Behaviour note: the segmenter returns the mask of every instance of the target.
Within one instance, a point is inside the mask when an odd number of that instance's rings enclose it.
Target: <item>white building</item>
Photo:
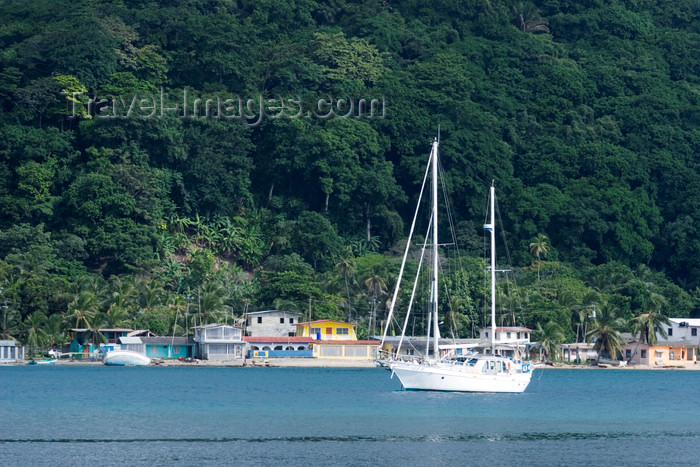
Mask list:
[[[242,338],[242,329],[238,327],[225,324],[211,324],[195,327],[196,356],[201,359],[212,360],[244,360],[247,343]]]
[[[495,338],[495,344],[530,344],[530,337],[532,330],[528,328],[515,326],[517,327],[496,327]],[[489,342],[491,341],[491,326],[480,329],[480,339]]]
[[[246,328],[246,335],[253,337],[287,337],[296,335],[296,325],[299,321],[300,313],[277,310],[268,310],[264,311],[251,312],[247,313]]]
[[[0,363],[12,363],[24,361],[24,348],[15,341],[13,340],[0,340]]]
[[[660,333],[657,333],[657,338],[658,344],[662,344],[666,342],[681,343],[686,344],[689,346],[700,346],[700,319],[696,318],[668,318],[672,326],[664,326],[668,336],[664,338]]]

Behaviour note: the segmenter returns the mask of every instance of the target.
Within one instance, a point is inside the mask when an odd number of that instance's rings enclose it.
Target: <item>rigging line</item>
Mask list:
[[[511,258],[506,237],[504,225],[502,220],[498,202],[496,200],[495,204],[498,220],[501,228],[499,229],[505,249],[506,253],[506,258],[508,267],[512,269],[512,262]],[[515,274],[512,274],[512,277],[514,288],[513,290],[516,291],[515,287],[517,287],[517,283],[515,278]]]
[[[414,216],[409,234],[399,274],[391,302],[386,326],[383,332],[380,347],[384,343],[396,302],[405,266],[406,260],[409,250],[414,229],[420,206],[420,202],[425,188],[428,175],[430,171],[432,160],[433,157],[437,157],[435,146],[433,144],[429,158],[420,192],[416,210]]]
[[[401,346],[404,338],[410,315],[413,303],[418,282],[420,278],[421,267],[424,259],[426,248],[427,243],[429,238],[432,227],[432,217],[435,213],[431,214],[423,246],[421,250],[421,255],[419,261],[410,299],[405,318],[401,336],[397,350],[397,355],[399,355]]]
[[[444,169],[440,163],[440,161],[437,162],[440,164],[440,170],[439,170],[442,189],[443,193],[443,197],[445,201],[446,206],[446,210],[451,234],[453,244],[454,243],[459,267],[462,268],[462,261],[456,234],[456,230],[451,200],[450,201],[449,193],[446,188],[445,178],[442,174],[444,173]]]
[[[453,211],[450,198],[449,193],[446,187],[445,177],[443,176],[444,170],[440,160],[438,160],[440,167],[439,171],[444,201],[445,199],[446,209],[451,235],[455,248],[454,248],[457,261],[457,266],[460,270],[464,270],[464,267],[457,239]],[[454,332],[457,330],[453,328],[455,324],[453,321],[451,325],[452,336],[455,340]],[[446,285],[445,285],[448,296],[450,310],[452,313],[451,304],[451,298],[447,289]],[[460,276],[464,285],[466,286],[465,280],[463,276]],[[448,267],[452,266],[451,265],[448,257]]]

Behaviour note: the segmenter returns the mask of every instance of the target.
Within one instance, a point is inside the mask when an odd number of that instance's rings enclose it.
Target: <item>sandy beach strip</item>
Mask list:
[[[188,362],[174,359],[154,359],[154,363],[148,366],[167,367],[267,367],[312,368],[376,368],[375,362],[370,360],[353,360],[306,358],[249,358],[244,360],[196,360]],[[576,370],[685,370],[693,371],[700,370],[700,365],[672,366],[629,365],[620,367],[615,366],[609,367],[600,367],[593,364],[564,364],[560,363],[546,364],[532,362],[534,369],[551,370],[567,369]],[[93,360],[71,359],[57,359],[56,366],[100,366],[104,364],[98,359]],[[29,361],[24,362],[8,363],[0,364],[0,366],[28,365]]]

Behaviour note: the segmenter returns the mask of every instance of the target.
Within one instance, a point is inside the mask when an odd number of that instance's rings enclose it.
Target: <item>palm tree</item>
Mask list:
[[[599,294],[594,290],[590,290],[584,294],[579,304],[575,304],[571,308],[574,317],[576,321],[577,328],[576,333],[577,342],[583,342],[585,336],[586,336],[591,316],[592,317],[591,313],[598,305],[599,307],[600,298]]]
[[[669,318],[661,313],[662,306],[666,303],[666,299],[661,295],[656,293],[652,293],[647,301],[645,312],[632,319],[636,323],[635,327],[639,332],[641,342],[653,345],[657,344],[657,333],[665,338],[668,337],[666,330],[662,325],[671,326]]]
[[[387,281],[382,275],[382,271],[379,270],[379,268],[374,268],[370,276],[364,280],[364,284],[367,286],[368,290],[371,294],[373,300],[377,300],[380,296],[386,292],[387,285]]]
[[[93,292],[85,291],[81,291],[68,306],[68,313],[65,317],[69,320],[74,320],[77,329],[82,323],[86,329],[91,327],[90,322],[95,316],[99,309],[99,303],[96,296]]]
[[[553,321],[549,321],[543,328],[538,322],[536,331],[540,337],[537,346],[545,355],[545,362],[548,358],[553,360],[558,357],[561,351],[561,350],[557,345],[563,342],[565,338],[564,333],[560,325]]]
[[[108,341],[104,335],[100,330],[101,329],[107,327],[108,323],[106,315],[103,313],[97,313],[93,319],[90,328],[91,339],[93,346],[98,347],[101,343],[105,343]]]
[[[534,255],[537,261],[538,281],[540,280],[540,255],[546,258],[549,247],[547,243],[547,237],[543,234],[538,234],[534,242],[530,243],[529,248],[530,253]]]
[[[654,345],[657,343],[657,333],[666,338],[668,335],[665,326],[671,326],[669,318],[661,313],[661,309],[666,302],[665,298],[659,294],[652,292],[645,306],[645,311],[632,319],[632,330],[634,335],[638,335],[639,339],[633,355],[636,354],[639,345],[643,343]]]
[[[541,17],[536,7],[529,3],[518,2],[518,3],[510,8],[512,13],[515,15],[515,25],[524,33],[536,33],[541,32],[548,33],[549,29],[546,25],[547,21]]]
[[[225,302],[227,297],[226,290],[219,281],[208,281],[202,288],[199,306],[199,319],[202,324],[207,324],[213,321],[216,321],[225,316],[226,311]]]
[[[379,298],[387,291],[387,280],[382,276],[382,272],[378,267],[374,267],[371,274],[364,282],[371,294],[372,299],[370,313],[370,324],[369,328],[372,335],[374,334],[374,329],[376,325],[376,310]]]
[[[66,341],[65,326],[65,321],[63,317],[59,314],[53,314],[48,317],[45,328],[48,338],[49,344],[53,345],[57,343],[62,343]]]
[[[586,336],[588,338],[595,338],[595,343],[593,348],[597,351],[597,358],[596,363],[599,363],[601,357],[604,352],[612,359],[616,359],[616,354],[621,351],[624,340],[620,333],[624,327],[624,320],[620,317],[618,308],[608,302],[601,306],[592,322],[591,327]]]
[[[47,321],[46,315],[42,312],[37,310],[32,313],[25,318],[23,325],[24,342],[29,348],[29,354],[33,355],[35,348],[45,346],[48,336],[44,328]]]
[[[344,250],[338,262],[336,263],[335,268],[338,274],[342,276],[345,284],[346,294],[347,319],[349,320],[351,316],[350,301],[349,279],[356,271],[356,263],[355,258],[352,252],[352,248],[348,246]]]

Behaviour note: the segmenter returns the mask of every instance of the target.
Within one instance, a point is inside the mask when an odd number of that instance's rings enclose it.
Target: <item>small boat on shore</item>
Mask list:
[[[28,365],[55,365],[56,363],[56,359],[44,359],[42,360],[32,360],[28,362]]]
[[[151,358],[137,352],[126,350],[113,350],[106,353],[103,357],[103,364],[109,366],[148,366],[151,362]]]

